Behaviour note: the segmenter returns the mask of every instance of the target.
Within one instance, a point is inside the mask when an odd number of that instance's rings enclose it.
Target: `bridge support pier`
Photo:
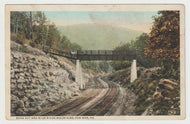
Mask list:
[[[83,80],[82,70],[82,66],[81,65],[80,60],[76,60],[76,79],[75,80],[79,86],[81,90],[85,89],[85,84]]]
[[[134,60],[132,61],[131,70],[131,76],[130,81],[131,83],[135,80],[137,79],[137,71],[136,64],[136,60]]]

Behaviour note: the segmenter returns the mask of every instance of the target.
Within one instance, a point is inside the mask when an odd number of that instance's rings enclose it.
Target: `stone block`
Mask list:
[[[18,107],[22,108],[26,107],[24,105],[24,102],[21,100],[20,99],[17,103]]]

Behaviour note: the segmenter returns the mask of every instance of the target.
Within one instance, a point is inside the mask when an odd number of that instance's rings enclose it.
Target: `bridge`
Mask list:
[[[89,60],[87,61],[92,60],[128,60],[132,58],[136,58],[135,54],[133,55],[130,54],[130,56],[126,51],[122,51],[106,50],[79,50],[74,54],[76,55],[76,59],[79,60]]]
[[[84,60],[88,61],[93,60],[122,60],[120,61],[125,60],[131,60],[136,58],[136,57],[135,53],[131,54],[130,52],[130,54],[126,51],[122,51],[106,50],[79,50],[71,52],[66,52],[61,50],[50,48],[46,46],[47,47],[43,47],[43,51],[47,53],[50,53],[56,55],[65,57],[71,59],[80,60]]]
[[[132,61],[131,70],[131,80],[129,81],[133,82],[137,77],[136,61],[136,57],[135,53],[132,54],[131,52],[130,55],[127,51],[123,51],[105,50],[79,50],[71,52],[66,52],[61,50],[55,49],[45,46],[43,46],[43,50],[44,52],[60,56],[65,57],[69,59],[73,59],[76,60],[76,82],[80,85],[80,89],[85,89],[85,84],[83,80],[82,69],[82,67],[80,61],[87,61],[104,60],[118,60],[122,61],[126,60],[130,60]]]

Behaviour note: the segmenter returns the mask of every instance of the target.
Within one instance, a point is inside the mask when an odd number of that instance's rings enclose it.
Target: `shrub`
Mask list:
[[[11,39],[12,41],[16,41],[17,39],[17,34],[13,33],[11,33]]]
[[[30,42],[29,45],[32,47],[36,47],[36,44],[34,42]]]
[[[17,35],[16,41],[14,42],[16,42],[23,45],[24,43],[25,37],[22,35]]]
[[[20,34],[11,33],[11,40],[16,42],[22,45],[26,42],[25,36]]]
[[[115,70],[119,70],[127,68],[131,66],[131,62],[129,61],[113,61],[112,60],[111,65]]]
[[[23,44],[29,44],[33,41],[26,39],[24,39],[23,42]]]
[[[28,46],[22,45],[22,47],[20,49],[21,52],[29,53],[29,51],[27,47]]]

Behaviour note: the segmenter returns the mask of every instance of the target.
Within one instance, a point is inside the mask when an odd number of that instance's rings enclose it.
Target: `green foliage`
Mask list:
[[[43,12],[37,11],[39,12],[11,12],[11,33],[15,33],[18,36],[22,35],[20,36],[24,37],[21,42],[25,39],[28,39],[34,42],[34,43],[42,45],[45,39],[45,35],[47,34],[47,27],[48,27],[46,18]]]
[[[136,80],[135,80],[130,87],[130,89],[134,92],[137,97],[136,101],[135,102],[135,112],[137,115],[141,115],[146,109],[146,108],[152,104],[152,101],[148,101],[147,99],[153,95],[155,91],[158,84],[158,81],[151,78],[149,79],[144,79],[140,78]]]
[[[153,110],[156,112],[157,111],[159,111],[159,115],[168,115],[168,110],[169,110],[171,105],[170,104],[168,101],[169,100],[160,100],[163,101],[159,104],[153,106]]]
[[[109,67],[109,63],[105,61],[99,63],[99,67],[102,71],[107,72],[108,72]]]
[[[161,66],[161,68],[158,72],[158,74],[157,78],[163,78],[170,79],[174,79],[178,81],[180,80],[180,63],[178,62],[171,62],[165,63],[167,62],[161,62],[160,64]]]
[[[27,18],[29,13],[27,12],[11,12],[11,20],[10,25],[11,23],[10,28],[11,26],[11,32],[15,33],[16,34],[24,34],[25,37],[28,38],[30,37],[29,31],[30,29],[29,25],[30,27],[29,21],[30,23],[29,18]]]
[[[99,73],[103,71],[104,72],[108,72],[109,64],[108,62],[104,61],[95,61],[97,62],[89,61],[82,61],[81,63],[83,68],[89,70],[89,69],[95,72],[95,73]]]
[[[140,78],[140,73],[142,73],[143,69],[143,68],[138,71],[139,74],[138,79],[136,79],[132,84],[130,81],[130,70],[131,72],[130,66],[129,68],[123,69],[116,71],[108,76],[109,80],[111,80],[115,82],[118,82],[121,86],[126,87],[135,93],[136,97],[137,97],[135,101],[135,109],[134,111],[136,115],[140,115],[145,111],[147,107],[151,105],[154,102],[147,100],[147,99],[153,95],[155,91],[157,86],[158,86],[159,79],[155,79],[155,77],[154,76],[149,78],[145,77],[147,76],[141,77]]]
[[[133,40],[129,43],[124,44],[115,48],[114,51],[124,51],[129,55],[135,55],[136,57],[137,58],[131,57],[130,56],[128,61],[112,61],[111,64],[115,70],[118,70],[126,68],[131,66],[131,62],[130,60],[136,59],[137,61],[137,65],[139,66],[148,67],[152,67],[156,65],[157,65],[156,61],[153,59],[149,57],[145,56],[144,51],[145,53],[145,48],[147,47],[147,43],[146,40],[148,37],[149,36],[145,33],[142,33],[138,38],[137,36],[136,40]]]
[[[135,55],[136,54],[135,51],[134,47],[132,47],[132,43],[133,41],[131,43],[127,43],[122,45],[115,48],[114,51],[117,51],[115,52],[119,51],[123,51],[127,53],[129,55]],[[123,69],[131,66],[131,62],[129,61],[112,61],[111,64],[114,69],[117,70]],[[133,59],[134,58],[129,58],[129,60]]]
[[[58,41],[57,45],[57,49],[63,50],[67,52],[79,50],[81,50],[81,46],[80,46],[76,43],[71,43],[69,39],[65,36],[61,36],[63,37]]]
[[[97,62],[86,61],[82,61],[81,63],[83,68],[89,70],[89,69],[92,70],[97,73],[101,71],[101,68],[100,70],[99,66]]]
[[[126,43],[122,45],[115,48],[114,51],[123,51],[127,52],[127,54],[131,55],[135,55],[136,53],[135,49],[133,45],[135,41],[132,40],[130,43]]]
[[[11,12],[11,40],[18,42],[16,43],[24,44],[26,43],[32,46],[32,47],[36,47],[41,48],[45,45],[50,47],[51,48],[58,49],[69,52],[72,50],[80,50],[81,48],[78,44],[74,43],[72,43],[64,36],[65,35],[61,36],[60,33],[55,25],[48,21],[44,13],[40,11],[35,11],[31,12],[30,11],[26,12]]]
[[[115,82],[119,82],[121,86],[125,87],[129,87],[130,83],[130,72],[131,68],[130,67],[128,68],[119,70],[112,73],[108,76],[109,80],[111,80]]]
[[[131,62],[129,61],[113,61],[112,60],[111,65],[116,71],[119,70],[130,67],[131,66]]]
[[[82,49],[81,46],[76,43],[71,43],[71,45],[70,49],[73,50],[77,50],[75,51],[80,50]]]
[[[139,64],[144,67],[152,67],[156,65],[157,65],[156,61],[150,57],[148,57],[143,53],[145,53],[145,49],[147,46],[147,41],[146,41],[148,37],[149,36],[145,33],[143,33],[138,37],[137,37],[135,41],[133,46],[136,52],[136,57],[138,64]]]
[[[176,89],[172,90],[169,91],[168,89],[165,89],[163,92],[162,90],[162,95],[165,97],[161,97],[158,102],[153,105],[153,107],[152,107],[154,112],[158,115],[166,115],[170,114],[175,115],[180,115],[180,85],[176,85],[178,86],[174,86],[172,87]],[[178,81],[175,83],[179,83]]]

